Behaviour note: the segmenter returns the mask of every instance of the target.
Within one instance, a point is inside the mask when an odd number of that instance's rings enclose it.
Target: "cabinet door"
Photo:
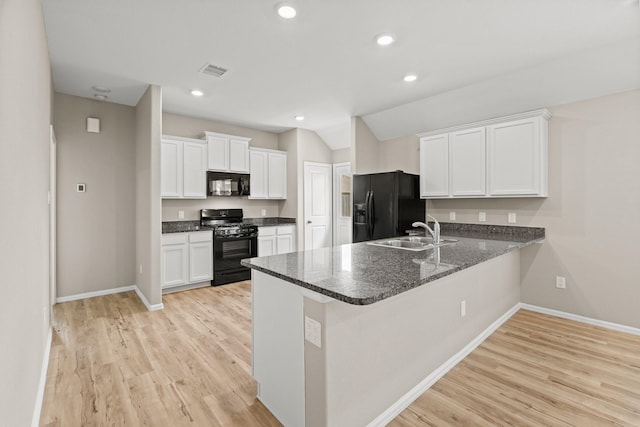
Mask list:
[[[248,141],[239,139],[229,138],[229,170],[232,172],[245,173],[249,173],[249,163],[250,165],[249,154]]]
[[[434,136],[421,138],[420,143],[420,188],[421,198],[442,197],[449,197],[449,163],[448,134]]]
[[[286,189],[287,185],[287,156],[283,153],[268,153],[268,197],[272,199],[286,199],[287,195]]]
[[[163,288],[187,284],[188,276],[187,272],[188,266],[187,260],[188,256],[188,244],[177,244],[175,245],[167,245],[162,247],[163,266],[162,285]]]
[[[258,236],[258,256],[262,257],[263,256],[268,256],[276,254],[276,235],[272,236]]]
[[[182,142],[167,140],[163,140],[161,144],[161,198],[180,198],[182,195]]]
[[[213,279],[213,250],[212,241],[204,242],[190,243],[189,248],[189,281],[193,283],[207,281]]]
[[[208,154],[208,169],[216,171],[229,171],[229,138],[214,136],[207,136]]]
[[[278,235],[276,243],[277,254],[283,254],[293,252],[293,235]]]
[[[204,144],[185,142],[183,155],[184,159],[183,166],[183,194],[184,198],[202,199],[206,198],[206,164],[207,160],[206,156],[207,146]]]
[[[458,196],[482,196],[486,195],[486,154],[485,131],[485,127],[480,127],[451,133],[449,137],[449,162],[451,195],[455,197]]]
[[[250,150],[250,198],[264,199],[268,197],[268,173],[267,152],[254,150]]]
[[[540,193],[540,150],[539,129],[538,120],[534,118],[514,121],[490,126],[487,127],[488,137],[488,145],[489,195],[494,196],[501,196],[536,195]]]

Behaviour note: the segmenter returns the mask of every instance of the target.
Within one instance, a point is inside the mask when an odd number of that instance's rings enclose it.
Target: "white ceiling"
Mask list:
[[[640,9],[637,0],[294,0],[298,17],[287,22],[274,13],[275,0],[90,0],[42,0],[56,91],[93,98],[92,85],[110,87],[109,101],[134,106],[149,83],[162,86],[164,111],[278,132],[300,126],[315,131],[334,149],[349,146],[349,117],[361,115],[376,136],[382,140],[460,123],[538,108],[640,87]],[[198,70],[208,61],[230,70],[220,78],[199,74]],[[397,43],[385,48],[376,45],[373,37],[387,30],[397,35]],[[406,73],[417,73],[419,80],[410,84],[401,81]],[[205,91],[205,97],[195,98],[188,92],[195,87]],[[295,122],[294,115],[305,115],[305,122]]]

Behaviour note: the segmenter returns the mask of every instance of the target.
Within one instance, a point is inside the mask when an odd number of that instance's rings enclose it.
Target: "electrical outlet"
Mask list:
[[[460,304],[460,315],[461,317],[465,317],[466,315],[466,300],[462,300]]]
[[[556,288],[565,289],[566,287],[566,278],[562,276],[556,276]]]
[[[508,223],[516,223],[517,217],[515,212],[509,212],[508,215]]]
[[[184,211],[180,210],[178,212],[178,218],[180,219],[184,219]]]
[[[139,273],[142,274],[143,270],[143,266],[141,262],[139,265]]]
[[[305,316],[305,339],[317,347],[321,348],[321,323],[307,316]]]
[[[266,216],[266,209],[261,209],[261,216],[264,216],[262,217]]]
[[[456,219],[456,212],[454,211],[450,211],[449,214],[449,218],[451,221],[455,221]]]
[[[479,212],[478,218],[479,222],[485,222],[486,220],[486,212],[481,212],[483,211]]]

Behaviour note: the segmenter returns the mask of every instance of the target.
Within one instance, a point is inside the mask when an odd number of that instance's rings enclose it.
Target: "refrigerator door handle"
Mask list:
[[[368,220],[368,225],[369,239],[373,238],[374,224],[375,219],[374,216],[375,207],[374,200],[374,192],[370,190],[369,194],[368,205],[367,204],[368,210],[368,214],[367,212]]]
[[[371,192],[367,191],[365,198],[365,230],[367,239],[368,241],[371,237],[370,232],[370,198]]]

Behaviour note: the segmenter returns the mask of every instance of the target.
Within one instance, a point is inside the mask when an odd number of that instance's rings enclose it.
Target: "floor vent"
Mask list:
[[[198,71],[200,72],[209,75],[217,77],[220,77],[225,74],[228,70],[224,68],[208,63],[207,63]]]

